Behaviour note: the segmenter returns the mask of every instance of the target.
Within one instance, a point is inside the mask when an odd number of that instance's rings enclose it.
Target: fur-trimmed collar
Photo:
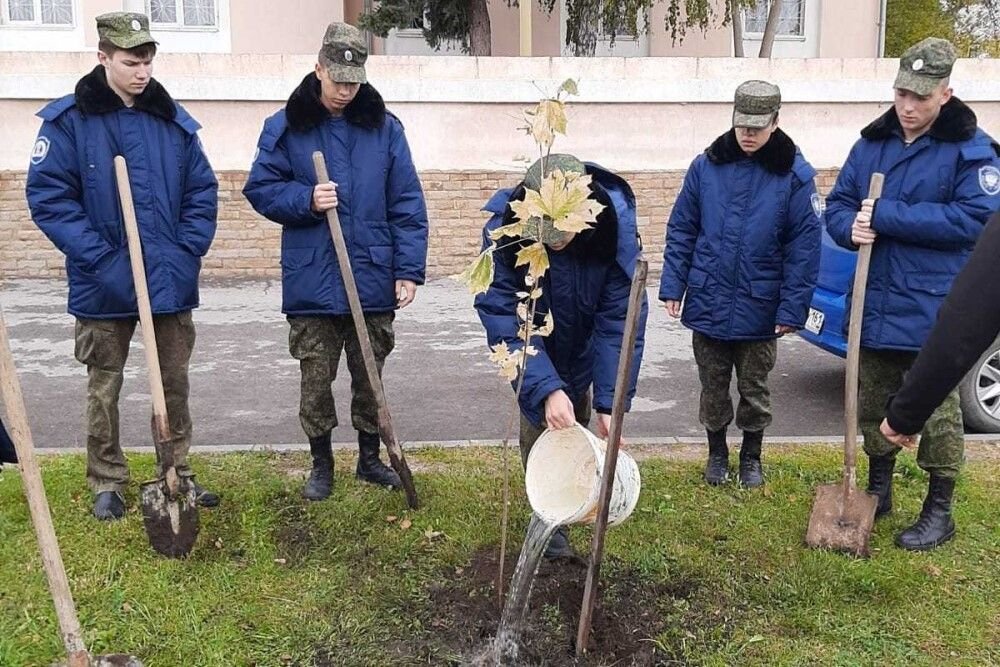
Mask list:
[[[977,128],[977,118],[974,112],[958,98],[953,96],[941,109],[940,114],[926,134],[946,143],[955,143],[974,138]],[[902,136],[902,130],[898,117],[894,108],[890,108],[887,112],[860,131],[863,138],[871,140],[881,140],[894,136]]]
[[[320,83],[315,74],[310,72],[290,96],[286,105],[286,116],[289,127],[294,131],[301,132],[309,130],[319,125],[330,115],[320,100]],[[385,122],[386,109],[383,99],[374,87],[367,83],[361,85],[356,97],[344,110],[344,118],[351,123],[367,129],[376,129],[381,127]]]
[[[75,104],[83,115],[95,115],[113,112],[125,107],[124,101],[108,86],[104,66],[98,65],[88,74],[79,80],[75,88]],[[140,95],[136,96],[133,108],[149,113],[172,122],[177,114],[176,104],[164,87],[156,79],[152,79]]]
[[[766,144],[753,154],[751,158],[761,164],[767,171],[777,174],[787,174],[793,168],[796,152],[795,143],[779,128],[774,131]],[[734,128],[720,136],[705,150],[710,161],[715,164],[727,164],[746,158],[746,154],[739,145]]]

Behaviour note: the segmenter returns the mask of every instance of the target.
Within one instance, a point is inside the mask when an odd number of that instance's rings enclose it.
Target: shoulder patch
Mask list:
[[[814,213],[817,218],[822,218],[825,212],[826,206],[825,200],[817,191],[811,194],[810,200]]]
[[[31,151],[30,158],[31,165],[37,165],[43,162],[47,156],[50,146],[50,141],[45,135],[39,135]]]
[[[980,187],[984,193],[990,196],[994,196],[1000,193],[1000,169],[992,164],[980,166],[978,174],[979,182]]]

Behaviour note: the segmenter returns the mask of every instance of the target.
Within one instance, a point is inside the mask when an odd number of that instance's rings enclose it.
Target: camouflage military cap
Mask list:
[[[552,154],[544,159],[545,165],[545,174],[547,175],[558,169],[566,173],[573,172],[581,174],[587,173],[584,163],[574,156],[567,154]],[[532,164],[527,171],[524,182],[526,187],[535,190],[539,190],[541,186],[541,171],[542,159],[538,159]]]
[[[96,17],[99,40],[109,42],[119,48],[129,50],[148,43],[157,43],[150,34],[148,17],[141,13],[127,12],[114,12],[102,14]]]
[[[925,39],[906,50],[901,57],[899,69],[893,88],[911,91],[919,95],[928,95],[946,78],[951,75],[953,65],[957,57],[956,48],[947,40],[933,37]]]
[[[772,122],[774,115],[780,108],[781,95],[778,86],[761,80],[750,80],[739,85],[735,91],[734,100],[733,126],[758,129],[766,127]]]
[[[367,46],[363,34],[358,28],[345,23],[335,22],[327,27],[319,54],[319,62],[326,70],[332,81],[340,83],[368,83],[364,65],[368,56]]]

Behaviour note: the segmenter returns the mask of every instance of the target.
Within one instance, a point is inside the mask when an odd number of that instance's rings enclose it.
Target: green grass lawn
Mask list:
[[[193,555],[186,561],[163,560],[148,549],[133,491],[127,520],[108,525],[92,520],[81,457],[45,458],[43,471],[56,526],[87,643],[95,653],[132,652],[151,666],[450,664],[456,647],[436,646],[432,589],[452,583],[478,549],[498,543],[500,480],[497,450],[423,450],[409,453],[424,510],[407,512],[403,496],[361,485],[352,478],[353,456],[339,456],[335,496],[324,503],[307,503],[298,497],[306,455],[248,454],[196,458],[201,481],[225,494],[220,509],[202,512],[202,532]],[[870,561],[803,548],[814,486],[838,479],[840,459],[836,449],[771,450],[766,453],[767,486],[763,492],[701,485],[699,463],[650,458],[642,463],[643,489],[635,515],[608,535],[606,581],[625,571],[671,593],[650,603],[662,620],[661,631],[645,639],[656,649],[656,664],[760,665],[1000,665],[1000,461],[970,463],[956,494],[959,535],[953,542],[927,555],[896,550],[891,538],[917,515],[926,480],[906,453],[898,467],[896,513],[877,524]],[[8,469],[0,475],[0,666],[46,666],[61,658],[59,634],[17,473]],[[518,550],[529,514],[516,473],[511,548]],[[137,480],[151,474],[151,457],[133,456],[133,474]],[[585,550],[591,531],[578,527],[572,539]]]

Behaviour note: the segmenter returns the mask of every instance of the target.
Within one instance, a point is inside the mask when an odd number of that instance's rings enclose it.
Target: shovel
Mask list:
[[[858,415],[859,363],[864,304],[872,244],[866,244],[859,247],[852,295],[849,325],[845,396],[845,436],[844,447],[845,463],[842,483],[818,486],[805,540],[809,547],[830,549],[864,557],[870,556],[869,544],[878,498],[856,487],[856,459]],[[873,173],[870,182],[868,199],[876,199],[881,195],[884,178],[882,173]]]
[[[576,655],[579,659],[586,654],[592,626],[592,618],[598,595],[598,582],[604,550],[605,536],[608,524],[610,503],[612,497],[626,403],[634,358],[634,349],[637,336],[647,277],[648,263],[643,259],[638,259],[634,270],[626,314],[618,365],[612,410],[599,495],[590,556],[576,640]]]
[[[199,520],[194,489],[190,479],[179,476],[174,465],[174,455],[167,413],[140,239],[125,158],[117,155],[114,160],[118,189],[128,242],[129,253],[148,368],[153,407],[152,431],[158,462],[163,472],[160,478],[140,485],[140,503],[148,539],[153,549],[164,556],[179,558],[187,556],[193,548],[199,529]]]
[[[327,218],[340,270],[362,354],[367,375],[377,401],[380,436],[386,445],[391,465],[399,476],[406,494],[408,506],[412,509],[417,509],[419,504],[411,472],[401,448],[396,439],[383,387],[377,368],[345,242],[336,207],[326,211]],[[324,156],[322,151],[314,151],[313,156],[314,166],[318,183],[328,183],[329,179]]]
[[[10,427],[9,431],[15,447],[29,508],[66,652],[68,667],[97,667],[115,664],[124,667],[143,667],[137,658],[120,654],[92,657],[86,648],[64,566],[34,449],[22,393],[9,343],[6,326],[0,309],[0,386]]]

